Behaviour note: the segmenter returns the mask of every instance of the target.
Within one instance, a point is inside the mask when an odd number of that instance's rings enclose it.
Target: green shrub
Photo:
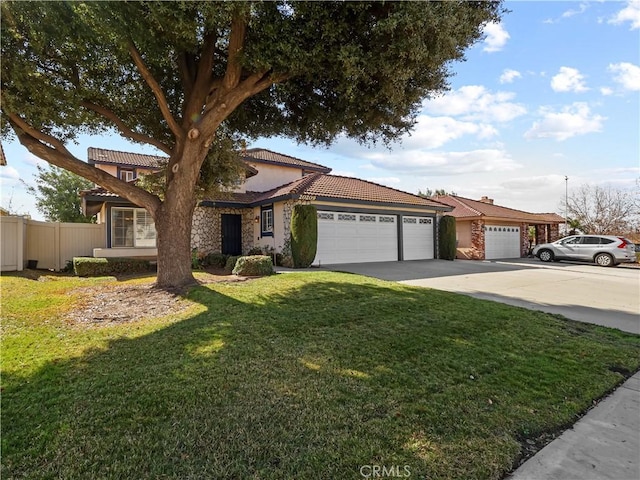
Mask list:
[[[251,256],[258,255],[263,255],[263,252],[262,248],[258,246],[253,246],[247,253],[247,255]]]
[[[211,266],[217,268],[225,268],[229,255],[224,254],[220,253],[210,253],[205,257],[204,261],[206,265]]]
[[[81,257],[74,257],[73,262],[73,268],[75,275],[82,277],[87,276],[103,276],[121,274],[127,274],[145,272],[149,271],[151,266],[148,260],[133,258],[103,258]]]
[[[233,268],[232,273],[236,275],[249,276],[261,276],[272,275],[274,272],[272,260],[270,256],[262,255],[254,255],[250,256],[242,256],[238,258],[234,268]]]
[[[239,256],[229,256],[227,259],[224,267],[227,272],[231,273],[235,267],[237,260],[241,257]]]
[[[635,254],[636,258],[636,262],[639,263],[640,263],[640,252],[636,252]]]
[[[454,260],[456,256],[456,222],[455,217],[449,215],[445,215],[440,219],[439,226],[439,259]]]
[[[317,211],[315,206],[311,205],[295,205],[293,209],[291,220],[291,227],[290,244],[293,261],[295,268],[305,268],[310,266],[316,256],[318,235],[317,230]]]

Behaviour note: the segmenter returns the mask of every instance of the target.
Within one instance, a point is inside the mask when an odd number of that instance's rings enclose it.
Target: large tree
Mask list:
[[[423,99],[446,88],[450,61],[463,60],[464,50],[481,38],[485,23],[498,21],[503,11],[499,2],[471,1],[413,2],[6,2],[2,2],[2,90],[3,134],[12,129],[22,144],[38,157],[84,177],[147,209],[155,219],[158,246],[158,285],[162,287],[181,286],[193,282],[190,257],[191,218],[196,204],[195,188],[205,157],[212,157],[215,165],[216,149],[228,137],[252,139],[262,136],[283,135],[302,142],[328,144],[341,134],[364,142],[393,140],[411,129]],[[80,132],[99,133],[114,129],[129,139],[154,146],[169,157],[161,196],[104,173],[72,155],[64,145]]]
[[[577,224],[579,229],[586,234],[624,234],[637,228],[640,215],[640,205],[637,191],[624,190],[608,186],[603,186],[583,184],[568,196],[566,203],[564,198],[561,202],[561,209],[566,210],[571,221],[569,225]]]
[[[80,191],[94,188],[94,183],[69,171],[50,165],[46,168],[38,164],[37,172],[34,176],[34,185],[27,184],[27,191],[36,197],[36,207],[49,221],[58,222],[89,223],[93,221],[95,217],[88,217],[83,214],[81,199],[79,195]]]

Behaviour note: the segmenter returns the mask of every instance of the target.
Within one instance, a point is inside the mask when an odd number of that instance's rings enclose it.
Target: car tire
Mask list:
[[[543,249],[545,250],[541,250],[538,254],[538,258],[543,262],[549,262],[554,261],[554,255],[552,251],[547,249]]]
[[[606,253],[599,253],[601,254],[597,254],[594,258],[594,261],[597,265],[605,267],[611,267],[615,266],[615,262],[612,256]]]

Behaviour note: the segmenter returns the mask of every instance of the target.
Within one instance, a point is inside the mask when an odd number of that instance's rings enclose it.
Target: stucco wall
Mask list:
[[[302,169],[275,165],[261,164],[251,164],[251,166],[257,169],[259,173],[256,175],[247,179],[244,184],[245,191],[264,192],[285,184],[289,183],[302,177]]]
[[[472,246],[471,225],[472,221],[456,221],[456,230],[457,244],[458,248],[469,248]]]

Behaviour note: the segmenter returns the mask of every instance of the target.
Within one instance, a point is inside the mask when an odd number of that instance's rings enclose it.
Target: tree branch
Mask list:
[[[151,145],[168,154],[171,155],[172,151],[167,145],[153,138],[136,132],[130,129],[113,111],[89,101],[86,100],[81,102],[82,106],[100,115],[113,122],[121,133],[124,136],[133,140]]]
[[[31,153],[53,165],[57,166],[81,176],[119,195],[137,205],[146,208],[154,217],[161,204],[160,198],[132,184],[126,182],[75,157],[56,139],[35,129],[14,114],[8,114],[10,122],[21,144],[25,146]],[[20,125],[25,125],[27,130],[23,129]],[[62,146],[61,150],[58,146]]]
[[[236,13],[233,17],[231,25],[231,31],[229,36],[228,57],[227,66],[224,77],[223,86],[224,90],[230,90],[236,87],[240,81],[242,70],[242,66],[240,62],[240,58],[241,52],[244,46],[247,23],[246,15]]]
[[[171,112],[165,96],[160,86],[147,67],[139,52],[133,43],[129,43],[129,52],[140,73],[152,91],[157,101],[162,114],[169,127],[175,136],[177,140],[182,140],[185,134],[176,121]]]
[[[205,35],[203,42],[203,46],[198,63],[197,70],[192,90],[187,98],[187,105],[185,109],[186,114],[182,124],[186,127],[193,121],[192,119],[200,115],[207,96],[211,88],[212,78],[212,72],[214,61],[214,54],[217,37],[216,32],[210,32]]]
[[[34,128],[23,120],[19,115],[8,112],[4,112],[7,116],[12,125],[16,131],[19,129],[39,142],[43,144],[49,144],[55,149],[66,155],[72,156],[72,155],[61,141],[50,135],[44,133]]]

